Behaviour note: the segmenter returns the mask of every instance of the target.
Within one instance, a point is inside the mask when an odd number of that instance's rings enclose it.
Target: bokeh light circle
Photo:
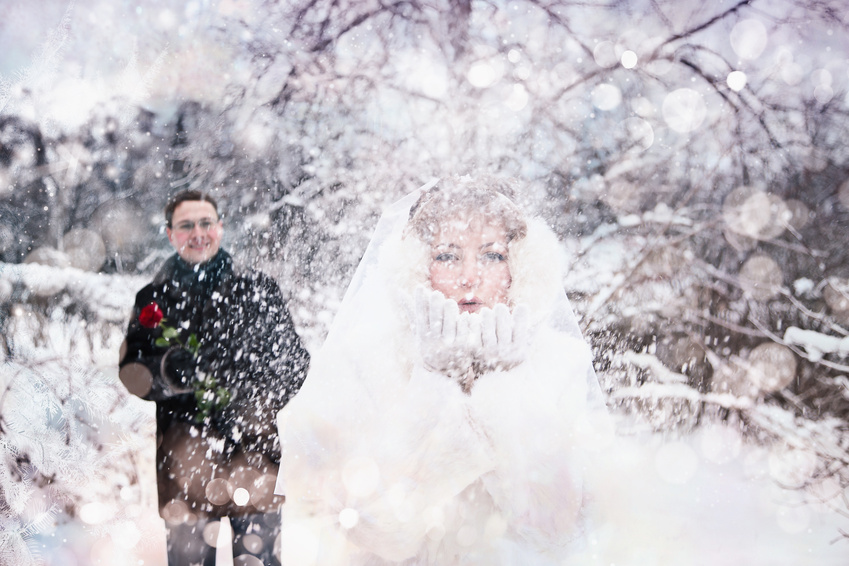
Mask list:
[[[783,276],[783,272],[775,260],[765,255],[756,255],[749,258],[743,265],[740,271],[740,278],[741,286],[754,300],[769,300],[776,296],[780,293]]]
[[[593,48],[593,57],[597,65],[603,68],[609,68],[614,66],[618,63],[619,59],[616,54],[615,45],[609,41],[601,41]]]
[[[592,105],[599,109],[606,111],[611,110],[619,106],[622,101],[622,96],[621,92],[616,86],[606,83],[602,83],[593,88],[591,95]]]
[[[795,377],[797,366],[797,359],[791,350],[785,346],[771,342],[766,342],[759,345],[752,350],[748,357],[749,366],[747,372],[749,381],[761,391],[772,392],[780,390],[790,385]]]
[[[685,133],[693,131],[700,127],[706,116],[707,109],[701,94],[689,88],[681,88],[670,93],[665,97],[662,107],[662,114],[665,121],[670,128],[676,132]]]
[[[747,78],[746,74],[741,71],[732,71],[727,77],[726,82],[729,88],[734,91],[737,92],[741,91],[747,84]]]
[[[356,526],[359,521],[359,513],[355,509],[349,508],[344,508],[339,514],[339,522],[341,527],[347,530],[352,528]]]
[[[627,50],[621,55],[620,61],[623,67],[627,69],[632,69],[637,65],[638,59],[637,54],[631,50]]]
[[[742,59],[752,60],[757,58],[762,54],[766,47],[768,39],[767,31],[763,23],[755,19],[748,19],[738,22],[733,28],[729,37],[732,47],[737,55]]]
[[[641,118],[636,117],[632,117],[625,120],[623,124],[630,143],[630,148],[636,151],[644,151],[653,145],[655,137],[653,129],[649,122]]]

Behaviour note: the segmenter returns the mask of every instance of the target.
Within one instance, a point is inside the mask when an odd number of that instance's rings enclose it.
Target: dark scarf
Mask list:
[[[190,264],[186,262],[176,254],[170,257],[161,268],[154,279],[155,284],[165,283],[186,293],[205,300],[211,297],[213,291],[219,287],[225,278],[233,273],[232,258],[226,251],[220,249],[214,257],[202,264]]]

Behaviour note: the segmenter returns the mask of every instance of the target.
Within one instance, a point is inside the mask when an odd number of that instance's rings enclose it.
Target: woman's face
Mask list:
[[[462,312],[477,312],[484,307],[492,308],[499,303],[507,303],[511,277],[508,261],[507,234],[503,226],[480,219],[445,221],[438,231],[431,247],[431,260],[429,274],[431,287],[457,302]]]

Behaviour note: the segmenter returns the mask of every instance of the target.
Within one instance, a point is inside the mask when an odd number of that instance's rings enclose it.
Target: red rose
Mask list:
[[[154,303],[151,303],[144,307],[141,311],[138,318],[139,322],[143,327],[151,329],[157,327],[163,318],[164,314],[158,304]]]

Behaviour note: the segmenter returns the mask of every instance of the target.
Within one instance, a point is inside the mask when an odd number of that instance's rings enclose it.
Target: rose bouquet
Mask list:
[[[190,356],[189,361],[193,363],[197,356],[200,344],[195,333],[191,333],[184,343],[181,339],[179,331],[174,327],[165,324],[166,319],[163,311],[157,303],[152,302],[142,309],[138,317],[139,324],[145,328],[152,329],[161,328],[161,335],[154,340],[157,347],[170,348],[163,358],[163,367],[161,372],[165,377],[165,360],[170,356],[175,355],[179,357],[182,352],[187,352]],[[193,393],[198,409],[198,413],[195,417],[196,422],[201,422],[214,413],[223,409],[229,403],[231,396],[230,392],[224,387],[219,385],[215,377],[203,375],[192,375],[188,385]]]

